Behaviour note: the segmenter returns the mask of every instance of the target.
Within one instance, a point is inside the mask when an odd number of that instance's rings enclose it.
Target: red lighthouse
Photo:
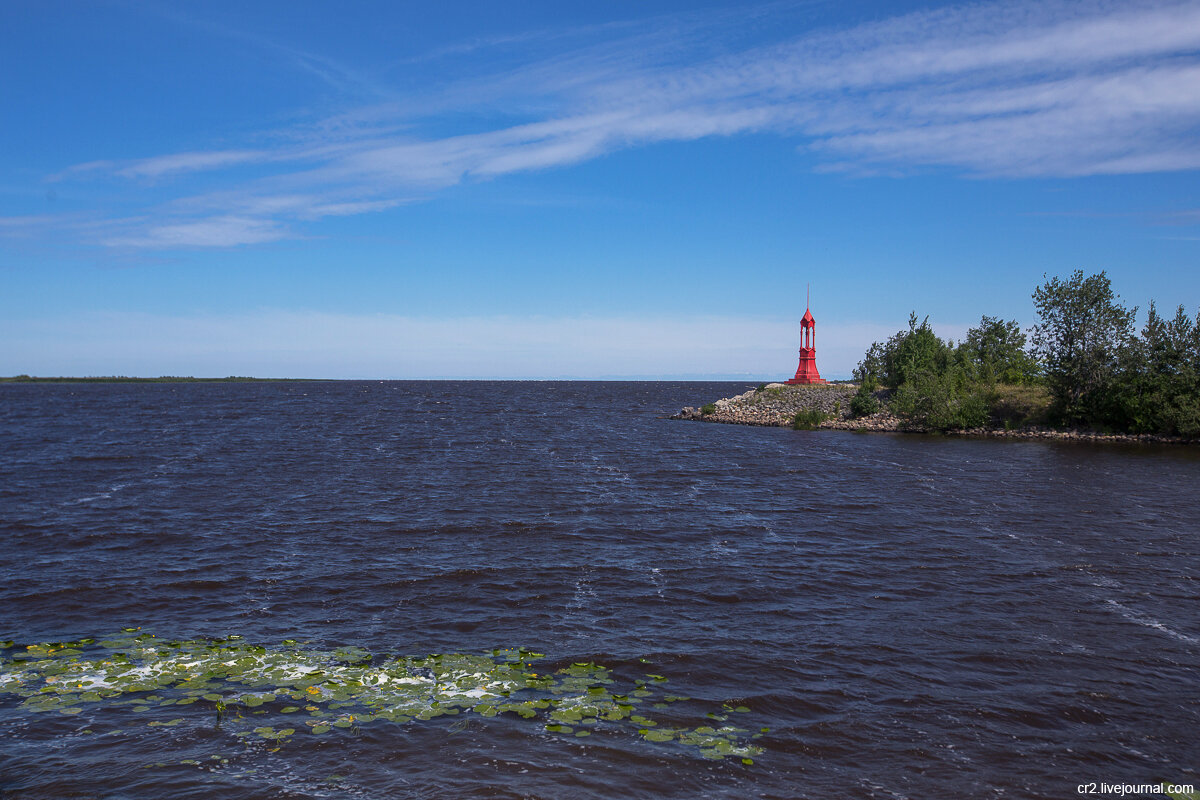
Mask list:
[[[820,377],[815,361],[815,321],[807,307],[801,322],[801,346],[799,350],[799,364],[794,377],[785,383],[789,384],[824,384],[828,382]]]

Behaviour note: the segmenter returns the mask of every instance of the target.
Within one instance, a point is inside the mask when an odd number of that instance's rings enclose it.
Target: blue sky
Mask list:
[[[72,2],[9,0],[0,17],[0,374],[82,375],[239,374],[287,377],[674,377],[787,378],[793,372],[807,284],[817,325],[818,364],[827,377],[847,377],[867,345],[903,327],[913,309],[955,339],[984,314],[1034,323],[1030,292],[1047,276],[1106,270],[1126,303],[1197,310],[1200,294],[1200,2],[1058,2],[955,4],[902,2],[632,3]]]

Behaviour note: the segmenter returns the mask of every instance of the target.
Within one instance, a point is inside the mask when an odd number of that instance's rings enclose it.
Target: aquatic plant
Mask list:
[[[646,742],[672,742],[696,749],[705,758],[737,757],[749,765],[762,748],[750,742],[762,735],[727,723],[731,715],[751,712],[747,707],[726,705],[703,716],[710,724],[688,726],[684,714],[673,714],[672,724],[660,713],[689,698],[658,692],[667,677],[649,673],[623,687],[608,667],[590,662],[573,663],[550,672],[537,672],[534,664],[546,656],[522,648],[496,650],[483,655],[457,653],[377,658],[363,648],[312,649],[291,639],[269,648],[232,636],[225,639],[165,640],[133,628],[109,639],[18,645],[0,641],[0,693],[21,696],[20,710],[75,715],[93,708],[127,707],[130,713],[184,713],[222,727],[238,738],[266,740],[279,747],[298,732],[314,736],[373,723],[412,724],[444,716],[475,714],[486,718],[508,713],[541,723],[547,731],[582,737],[603,726],[622,727]],[[186,716],[147,722],[150,727],[172,727],[186,722]],[[644,703],[660,712],[659,720],[637,713]]]

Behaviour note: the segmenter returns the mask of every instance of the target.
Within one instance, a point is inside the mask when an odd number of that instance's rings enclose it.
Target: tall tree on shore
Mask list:
[[[1082,270],[1077,270],[1066,280],[1052,278],[1034,291],[1033,300],[1041,321],[1033,329],[1033,352],[1042,360],[1047,384],[1054,401],[1054,412],[1062,421],[1070,423],[1089,422],[1103,418],[1112,398],[1123,353],[1133,345],[1136,308],[1129,310],[1119,303],[1105,272],[1085,277]]]
[[[1122,417],[1133,432],[1171,434],[1194,436],[1200,434],[1200,314],[1194,322],[1187,316],[1181,304],[1172,319],[1158,315],[1155,304],[1151,301],[1141,337],[1125,354],[1122,384],[1115,397]]]
[[[983,315],[978,327],[969,329],[965,338],[960,344],[956,356],[973,379],[987,383],[1030,384],[1039,378],[1039,365],[1026,351],[1027,338],[1016,321],[1005,321],[1000,318]]]
[[[855,371],[855,376],[860,382],[873,378],[888,388],[896,388],[923,372],[943,373],[950,364],[952,353],[951,347],[936,336],[929,323],[928,317],[918,324],[916,312],[911,312],[909,322],[909,330],[900,330],[885,343],[874,342]]]

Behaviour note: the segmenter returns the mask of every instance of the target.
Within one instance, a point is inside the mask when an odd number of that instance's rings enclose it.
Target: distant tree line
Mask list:
[[[872,343],[854,373],[861,386],[851,403],[852,413],[861,417],[878,411],[880,395],[886,395],[889,409],[915,426],[937,430],[1044,423],[1062,426],[1084,426],[1105,431],[1200,436],[1200,312],[1192,320],[1181,304],[1170,320],[1159,315],[1152,301],[1140,337],[1134,330],[1137,308],[1124,308],[1104,272],[1089,277],[1077,270],[1067,279],[1051,278],[1032,293],[1039,320],[1028,338],[1016,322],[985,315],[959,344],[939,339],[927,322],[912,314],[908,326],[883,343]]]

